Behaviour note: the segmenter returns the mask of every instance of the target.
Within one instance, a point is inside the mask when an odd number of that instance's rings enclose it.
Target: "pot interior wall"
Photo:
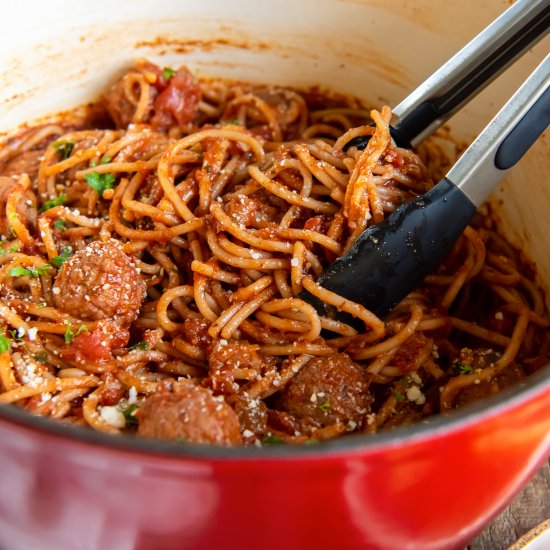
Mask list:
[[[22,123],[77,106],[95,98],[139,56],[170,65],[184,63],[204,75],[300,86],[320,85],[362,97],[376,105],[396,103],[510,4],[506,0],[443,2],[436,0],[316,0],[259,2],[251,0],[189,0],[178,2],[167,0],[78,3],[65,0],[15,2],[3,16],[0,55],[0,131],[9,131]],[[549,136],[545,134],[492,197],[495,213],[505,235],[535,263],[540,282],[550,281],[550,258],[545,249],[550,226],[550,187],[546,183],[550,162]],[[546,39],[453,119],[451,126],[456,138],[469,140],[480,130],[549,49],[550,39]]]

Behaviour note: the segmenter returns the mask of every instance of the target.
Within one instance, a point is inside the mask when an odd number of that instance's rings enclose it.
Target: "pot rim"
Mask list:
[[[352,434],[314,445],[273,445],[262,447],[223,447],[144,438],[128,434],[113,435],[78,426],[69,425],[46,417],[34,416],[24,410],[12,405],[0,405],[0,424],[6,423],[56,438],[92,446],[99,450],[125,452],[138,455],[151,455],[169,458],[206,459],[212,461],[233,461],[237,460],[260,461],[279,459],[288,461],[327,458],[345,454],[364,454],[413,444],[457,432],[523,405],[545,393],[550,397],[550,364],[523,381],[492,396],[448,413],[431,416],[415,424],[373,434]]]

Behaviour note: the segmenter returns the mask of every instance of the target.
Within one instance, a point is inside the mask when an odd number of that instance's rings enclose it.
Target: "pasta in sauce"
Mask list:
[[[519,381],[546,363],[548,348],[548,319],[542,295],[518,255],[495,230],[489,215],[478,216],[440,267],[383,319],[316,284],[322,269],[347,250],[366,227],[379,222],[402,203],[429,189],[440,176],[447,159],[432,142],[415,152],[395,147],[389,134],[390,108],[368,111],[360,101],[313,89],[306,92],[213,79],[197,79],[185,66],[176,71],[140,59],[92,108],[50,123],[29,127],[7,140],[0,151],[0,229],[3,239],[0,255],[0,403],[22,407],[31,413],[106,432],[224,445],[316,442],[355,432],[373,433],[465,405]],[[362,329],[322,316],[298,296],[303,289],[359,319]],[[353,136],[372,134],[366,150],[342,149]]]

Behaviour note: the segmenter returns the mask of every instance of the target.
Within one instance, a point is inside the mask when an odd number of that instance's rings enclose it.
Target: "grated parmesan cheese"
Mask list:
[[[121,429],[125,427],[126,423],[125,417],[121,411],[117,407],[113,406],[104,406],[99,411],[101,418],[108,424],[113,427]]]

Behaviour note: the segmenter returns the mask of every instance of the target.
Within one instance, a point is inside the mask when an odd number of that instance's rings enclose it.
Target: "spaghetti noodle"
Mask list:
[[[3,241],[0,256],[0,403],[101,431],[226,445],[315,442],[353,432],[372,432],[404,424],[467,404],[520,380],[544,364],[548,349],[548,320],[543,298],[515,251],[497,234],[488,215],[480,216],[469,226],[444,263],[382,320],[365,308],[319,286],[315,280],[327,265],[347,250],[366,227],[381,221],[400,204],[429,189],[447,161],[435,144],[422,146],[417,153],[395,147],[389,134],[390,108],[367,111],[357,99],[211,79],[198,80],[184,67],[175,72],[140,60],[86,116],[79,110],[66,119],[25,129],[7,141],[0,151],[0,229]],[[303,289],[361,321],[362,330],[323,316],[297,296]],[[366,133],[372,136],[366,150],[342,151],[349,138]]]

